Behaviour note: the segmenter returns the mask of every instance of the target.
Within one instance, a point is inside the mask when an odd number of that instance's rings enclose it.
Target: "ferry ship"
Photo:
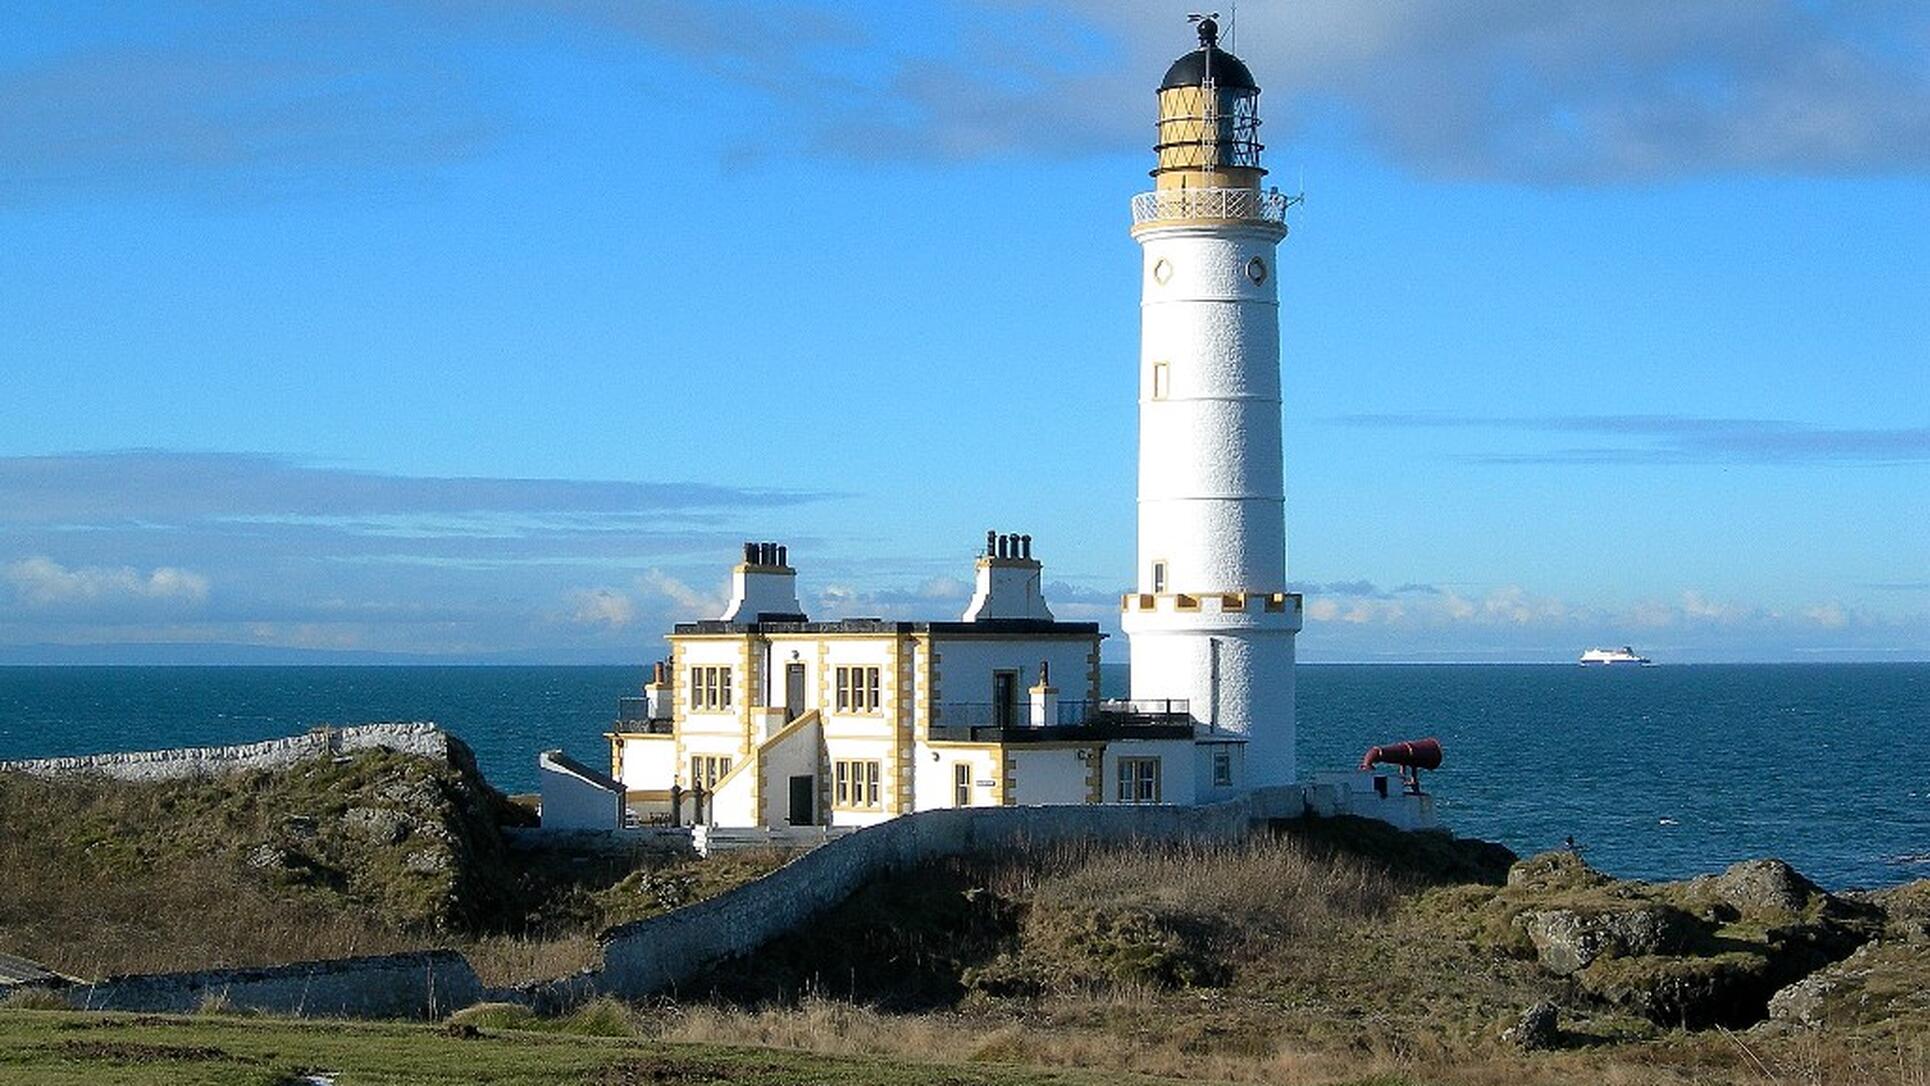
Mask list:
[[[1623,665],[1650,666],[1653,662],[1648,658],[1637,655],[1630,646],[1624,646],[1618,649],[1589,648],[1582,653],[1578,662],[1584,666],[1600,666]]]

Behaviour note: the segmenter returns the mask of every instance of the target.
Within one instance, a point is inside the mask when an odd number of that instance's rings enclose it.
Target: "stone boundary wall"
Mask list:
[[[222,1005],[237,1010],[299,1016],[379,1018],[436,1018],[479,1001],[488,994],[465,957],[452,949],[299,963],[274,967],[118,976],[91,983],[33,986],[55,989],[78,1008],[159,1013],[191,1013],[207,1005]]]
[[[523,990],[522,999],[543,1010],[558,1009],[599,994],[635,999],[669,992],[707,967],[752,952],[843,902],[865,883],[891,870],[938,858],[992,851],[1039,850],[1094,841],[1233,842],[1245,839],[1258,822],[1304,816],[1308,809],[1306,792],[1299,785],[1261,790],[1239,799],[1202,807],[1112,806],[985,807],[935,810],[907,815],[837,838],[763,877],[713,898],[658,916],[610,929],[601,936],[603,967]]]
[[[113,753],[0,762],[0,772],[14,772],[41,777],[75,775],[130,781],[161,781],[213,776],[245,770],[282,768],[310,758],[335,756],[373,749],[385,749],[447,761],[450,756],[450,737],[433,722],[385,722],[338,728],[320,727],[302,735],[240,745]]]

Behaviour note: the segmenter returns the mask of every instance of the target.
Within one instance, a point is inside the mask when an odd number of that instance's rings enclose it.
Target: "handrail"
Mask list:
[[[1287,209],[1299,200],[1274,190],[1266,191],[1247,188],[1182,188],[1159,190],[1138,194],[1130,201],[1134,225],[1154,221],[1196,219],[1267,222],[1284,226],[1287,220]]]

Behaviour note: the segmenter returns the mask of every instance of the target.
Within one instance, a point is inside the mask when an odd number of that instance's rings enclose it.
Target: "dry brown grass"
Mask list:
[[[144,863],[134,869],[76,863],[70,853],[8,835],[0,844],[0,925],[0,946],[73,976],[94,976],[191,968],[215,968],[394,951],[422,946],[422,940],[381,924],[363,912],[296,899],[243,875],[213,856]]]
[[[601,955],[593,932],[580,931],[540,937],[522,936],[487,936],[465,941],[460,948],[483,983],[494,986],[511,986],[561,977],[601,965]]]
[[[1183,1029],[1103,1030],[1055,1025],[1051,1015],[893,1015],[839,1001],[810,998],[790,1008],[670,1007],[642,1016],[637,1027],[642,1035],[668,1041],[717,1044],[752,1044],[841,1056],[917,1058],[947,1062],[988,1062],[1133,1073],[1199,1081],[1317,1086],[1367,1082],[1452,1084],[1456,1086],[1762,1086],[1930,1086],[1930,1056],[1922,1040],[1877,1047],[1856,1036],[1805,1034],[1789,1037],[1676,1035],[1658,1042],[1529,1055],[1501,1051],[1471,1052],[1388,1041],[1334,1050],[1277,1037],[1257,1047],[1235,1051],[1207,1049]],[[1141,993],[1114,992],[1102,999],[1135,1011],[1152,1008]]]
[[[1290,836],[1232,846],[1099,846],[964,860],[905,874],[869,891],[778,952],[786,979],[763,997],[676,1007],[648,1016],[646,1032],[674,1041],[755,1043],[846,1056],[902,1056],[1144,1073],[1205,1081],[1305,1083],[1451,1083],[1463,1086],[1548,1086],[1574,1084],[1930,1086],[1923,1043],[1880,1032],[1778,1033],[1774,1028],[1730,1035],[1673,1031],[1590,1002],[1482,933],[1496,887],[1406,878],[1369,856]],[[1090,968],[1109,937],[1144,952],[1146,933],[1182,929],[1187,918],[1210,918],[1208,948],[1233,962],[1232,976],[1199,985]],[[836,970],[865,955],[906,967],[950,964],[967,972],[965,994],[938,1008],[907,1014],[897,991]],[[1523,1008],[1544,998],[1562,1005],[1567,1047],[1552,1053],[1522,1054],[1499,1037]],[[1029,963],[1050,980],[1032,999],[974,991],[968,977],[990,956],[992,964]],[[1151,917],[1153,928],[1067,923],[1080,915]],[[786,994],[803,978],[805,995]]]
[[[1184,844],[1139,848],[1091,845],[1052,854],[1034,868],[1015,868],[994,887],[1017,894],[1029,889],[1037,900],[1068,904],[1165,908],[1184,913],[1216,917],[1260,935],[1288,935],[1382,916],[1398,902],[1401,889],[1387,873],[1352,857],[1324,855],[1295,837],[1259,838],[1236,844]]]
[[[465,951],[486,983],[507,984],[557,977],[598,963],[595,932],[709,897],[774,869],[789,857],[776,852],[747,852],[713,860],[558,856],[504,851],[486,815],[453,813],[439,836],[418,833],[384,851],[343,828],[341,812],[352,804],[385,804],[384,795],[449,773],[421,760],[365,756],[353,764],[309,763],[284,773],[138,785],[0,775],[0,948],[76,977],[249,966],[440,947]],[[249,852],[263,843],[289,846],[326,842],[343,864],[317,874],[251,866]],[[465,836],[492,838],[448,851],[457,871],[421,879],[400,866],[401,857],[432,839]],[[303,826],[301,838],[288,837],[291,823]]]

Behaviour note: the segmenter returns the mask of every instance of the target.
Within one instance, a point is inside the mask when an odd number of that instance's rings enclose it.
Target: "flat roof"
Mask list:
[[[671,635],[728,634],[921,634],[966,637],[977,635],[1032,635],[1046,637],[1103,637],[1096,622],[1066,622],[1042,619],[983,619],[976,621],[891,621],[875,618],[848,618],[832,621],[770,621],[746,622],[707,620],[674,624]]]

